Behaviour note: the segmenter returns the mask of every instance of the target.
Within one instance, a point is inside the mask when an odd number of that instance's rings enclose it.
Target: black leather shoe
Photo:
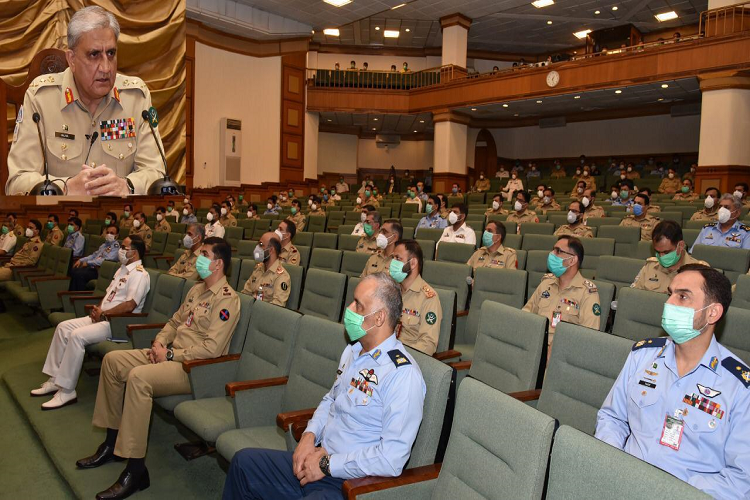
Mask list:
[[[147,489],[150,485],[150,480],[148,470],[144,468],[143,473],[136,475],[126,468],[115,483],[111,487],[104,491],[100,492],[96,495],[96,500],[106,500],[123,499],[128,497],[138,491]]]
[[[77,461],[76,466],[82,469],[87,469],[96,468],[109,462],[114,460],[117,461],[121,461],[125,459],[114,455],[114,447],[109,446],[105,443],[102,443],[98,448],[95,454]]]

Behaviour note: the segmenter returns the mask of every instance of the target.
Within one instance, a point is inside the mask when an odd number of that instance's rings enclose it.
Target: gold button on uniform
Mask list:
[[[133,145],[132,142],[129,142],[128,144],[128,148],[132,149]]]
[[[111,150],[113,149],[111,144],[107,144],[109,145],[107,146],[109,151],[113,151]]]
[[[124,159],[124,154],[120,153],[119,155],[119,159],[122,160]]]
[[[64,161],[68,160],[67,159],[67,157],[64,153],[62,156],[61,154],[61,159]]]
[[[67,144],[63,144],[62,143],[61,148],[63,151],[67,150],[68,147]]]

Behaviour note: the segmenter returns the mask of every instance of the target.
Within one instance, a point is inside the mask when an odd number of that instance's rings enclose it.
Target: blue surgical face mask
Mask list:
[[[633,211],[634,215],[639,216],[641,216],[643,213],[643,206],[637,203],[633,205]]]
[[[204,255],[199,255],[196,261],[196,269],[201,279],[205,279],[211,276],[212,272],[209,268],[212,261]]]
[[[491,247],[494,243],[494,238],[495,234],[488,231],[484,231],[482,237],[482,245],[486,247]]]
[[[405,271],[404,268],[406,267],[404,262],[399,261],[393,258],[390,263],[389,270],[390,275],[397,283],[401,283],[405,280],[409,273],[410,269],[408,267]]]
[[[550,252],[547,259],[547,266],[550,272],[554,274],[558,278],[566,272],[567,268],[564,264],[564,259]]]
[[[665,303],[662,318],[662,327],[673,340],[678,344],[682,344],[700,335],[704,329],[708,326],[708,322],[701,329],[694,329],[694,317],[696,312],[699,312],[711,306],[712,304],[697,310],[687,307],[677,306],[669,303]]]
[[[344,316],[344,325],[348,336],[353,343],[365,336],[368,331],[376,326],[375,324],[366,330],[362,327],[365,318],[370,315],[377,313],[379,310],[366,315],[361,315],[348,308],[346,308]]]

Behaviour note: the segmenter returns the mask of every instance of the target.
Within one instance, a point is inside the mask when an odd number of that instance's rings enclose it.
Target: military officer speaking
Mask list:
[[[400,222],[396,219],[388,219],[382,226],[376,240],[378,248],[377,252],[369,257],[360,276],[362,278],[368,275],[383,272],[390,275],[390,264],[393,258],[393,254],[396,244],[403,238],[403,228]]]
[[[44,164],[46,156],[50,176],[66,195],[123,196],[130,194],[146,194],[150,185],[164,176],[164,166],[158,147],[163,147],[156,129],[156,141],[147,122],[142,116],[143,111],[148,111],[152,126],[157,127],[158,121],[156,110],[152,106],[149,89],[140,78],[117,74],[117,42],[120,32],[119,24],[113,15],[100,7],[92,6],[79,10],[71,17],[68,27],[66,56],[69,67],[64,72],[39,76],[30,84],[18,113],[8,163],[9,176],[5,189],[6,195],[26,194],[44,179]]]
[[[368,476],[399,476],[409,458],[422,418],[426,386],[417,363],[394,333],[402,307],[398,287],[384,272],[364,277],[354,291],[354,300],[345,311],[344,324],[351,343],[343,351],[332,388],[322,399],[294,451],[248,448],[237,452],[232,459],[224,488],[223,499],[258,498],[269,499],[342,498],[341,488],[344,480]]]
[[[750,368],[733,353],[717,341],[714,334],[717,324],[726,313],[732,299],[730,282],[720,271],[698,264],[689,264],[681,267],[669,286],[669,298],[663,308],[661,324],[669,336],[638,341],[634,346],[623,368],[598,413],[595,437],[667,472],[718,499],[745,499],[750,495],[750,378]]]
[[[244,286],[242,293],[251,295],[256,299],[283,307],[285,307],[290,295],[291,287],[291,279],[289,274],[283,266],[279,256],[281,252],[281,243],[277,235],[272,232],[267,232],[261,238],[254,251],[254,259],[258,263]]]
[[[179,258],[176,263],[172,265],[167,274],[186,279],[198,279],[198,272],[196,268],[196,263],[199,256],[201,247],[205,238],[204,228],[201,224],[193,223],[188,226],[182,242],[185,249],[183,253]]]

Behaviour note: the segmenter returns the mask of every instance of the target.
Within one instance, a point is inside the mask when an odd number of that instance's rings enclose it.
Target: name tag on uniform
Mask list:
[[[58,138],[69,140],[75,140],[75,134],[71,134],[66,132],[55,132],[55,137]]]
[[[194,313],[191,311],[185,323],[186,325],[186,326],[190,327],[191,326],[193,321]]]
[[[116,290],[112,290],[112,291],[108,297],[107,300],[109,302],[111,302],[114,298],[116,294]]]
[[[667,414],[665,420],[661,437],[660,442],[661,445],[667,446],[675,450],[679,450],[680,444],[684,429],[684,420],[682,420],[680,410],[677,410],[674,416]]]

